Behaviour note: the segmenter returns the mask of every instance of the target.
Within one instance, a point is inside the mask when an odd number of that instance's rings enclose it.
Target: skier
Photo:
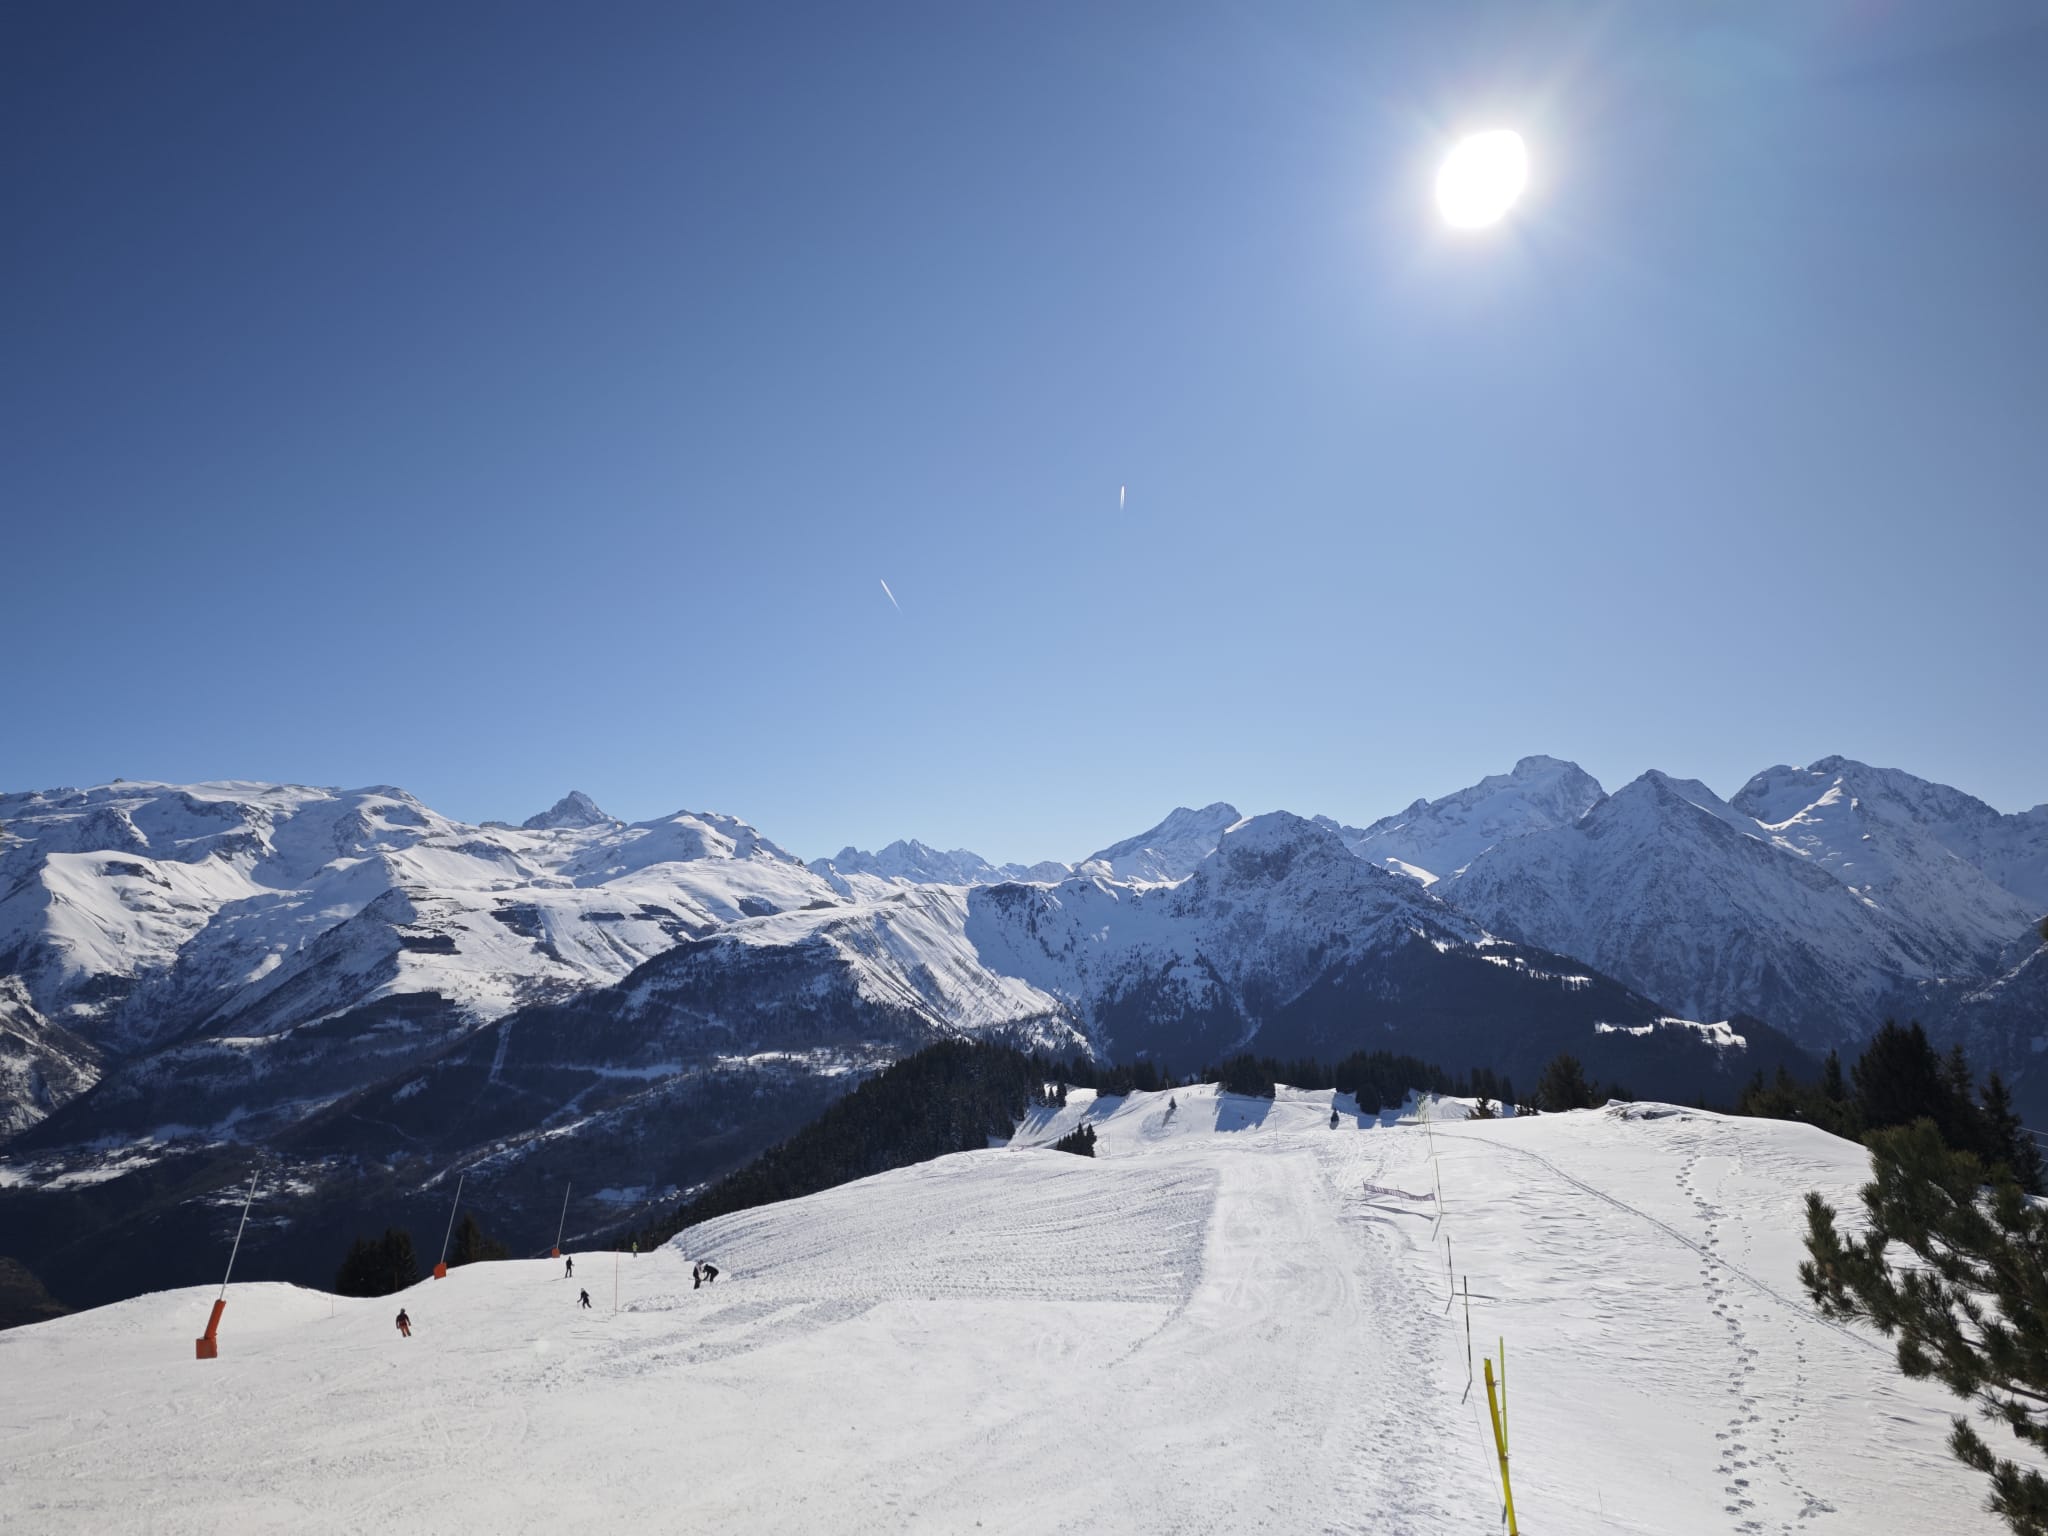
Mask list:
[[[638,1246],[637,1237],[632,1242],[631,1249],[632,1255],[637,1258],[639,1250]]]
[[[573,1256],[565,1258],[565,1279],[573,1277]]]
[[[407,1312],[403,1308],[396,1316],[396,1327],[403,1337],[410,1338],[410,1320]]]
[[[698,1261],[693,1270],[693,1289],[714,1281],[719,1272],[716,1266],[706,1261]]]
[[[592,1304],[587,1289],[580,1290],[580,1307],[583,1309],[590,1309]]]

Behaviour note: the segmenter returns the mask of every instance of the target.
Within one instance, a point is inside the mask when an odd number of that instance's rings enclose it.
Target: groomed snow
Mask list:
[[[1796,1283],[1802,1191],[1816,1186],[1846,1205],[1865,1173],[1860,1149],[1806,1128],[1645,1105],[1513,1121],[1366,1122],[1328,1093],[1285,1092],[1273,1103],[1191,1090],[1071,1103],[1030,1118],[1013,1146],[963,1154],[715,1222],[655,1255],[580,1254],[573,1284],[551,1260],[475,1266],[392,1299],[353,1302],[276,1284],[233,1288],[217,1362],[191,1358],[213,1291],[166,1292],[0,1336],[0,1476],[10,1528],[39,1531],[1004,1531],[1469,1533],[1498,1529],[1499,1484],[1479,1387],[1468,1392],[1463,1311],[1448,1305],[1445,1255],[1469,1282],[1478,1344],[1507,1337],[1512,1460],[1521,1529],[1539,1533],[1994,1533],[1979,1480],[1946,1457],[1947,1397],[1899,1380],[1884,1348],[1816,1320]],[[1093,1161],[1032,1146],[1086,1116],[1100,1132]],[[726,1271],[713,1288],[692,1291],[689,1261],[708,1252]],[[390,1323],[401,1301],[417,1323],[409,1342]]]

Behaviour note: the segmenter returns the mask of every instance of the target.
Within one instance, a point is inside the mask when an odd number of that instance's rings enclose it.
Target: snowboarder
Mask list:
[[[573,1278],[573,1257],[567,1257],[565,1260],[565,1270],[564,1279]]]
[[[716,1266],[706,1261],[699,1261],[693,1268],[693,1289],[714,1281],[719,1272]]]
[[[403,1337],[410,1338],[410,1321],[408,1313],[403,1309],[396,1316],[396,1327]]]
[[[592,1304],[587,1289],[582,1289],[579,1294],[581,1309],[590,1309]]]

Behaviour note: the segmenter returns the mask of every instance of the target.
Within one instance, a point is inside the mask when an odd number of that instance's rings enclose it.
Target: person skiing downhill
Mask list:
[[[587,1289],[580,1290],[580,1307],[583,1309],[590,1309],[592,1304]]]
[[[396,1327],[403,1337],[410,1338],[410,1320],[407,1312],[403,1308],[396,1316]]]

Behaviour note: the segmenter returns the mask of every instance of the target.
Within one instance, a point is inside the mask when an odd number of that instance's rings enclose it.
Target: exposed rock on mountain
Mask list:
[[[99,1053],[85,1042],[41,1017],[20,978],[0,975],[0,1141],[39,1122],[53,1110],[86,1091],[100,1078]]]
[[[524,830],[535,831],[559,829],[579,829],[611,825],[614,820],[599,808],[589,796],[580,791],[572,790],[546,811],[528,818],[521,824]]]

